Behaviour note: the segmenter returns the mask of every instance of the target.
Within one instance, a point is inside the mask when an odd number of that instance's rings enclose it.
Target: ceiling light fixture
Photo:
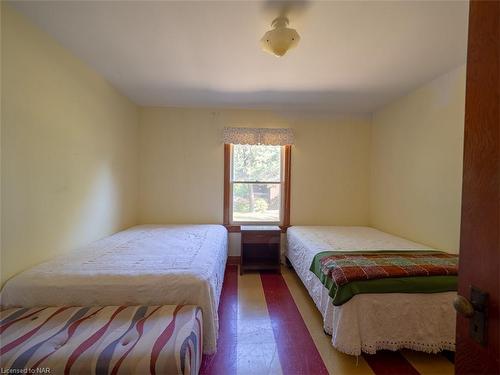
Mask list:
[[[295,29],[288,28],[289,21],[287,17],[281,16],[275,19],[274,19],[271,25],[273,29],[265,33],[261,40],[261,45],[263,50],[278,57],[283,56],[290,49],[295,47],[300,40],[300,36]]]

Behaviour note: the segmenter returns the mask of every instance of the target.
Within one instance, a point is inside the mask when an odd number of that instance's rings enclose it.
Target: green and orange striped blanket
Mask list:
[[[311,265],[310,269],[321,281],[329,291],[333,304],[337,306],[346,302],[355,295],[365,293],[432,293],[452,291],[457,291],[457,285],[458,255],[436,251],[394,251],[327,251],[316,254]]]

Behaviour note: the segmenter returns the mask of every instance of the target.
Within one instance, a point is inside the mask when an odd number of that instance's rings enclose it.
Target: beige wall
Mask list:
[[[222,223],[223,157],[221,134],[223,126],[292,127],[297,139],[292,154],[292,183],[291,222],[296,225],[372,225],[386,231],[440,248],[458,250],[463,131],[465,67],[458,68],[374,113],[372,120],[356,116],[322,119],[265,111],[216,109],[138,108],[92,71],[2,2],[1,117],[1,280],[45,259],[137,223]],[[231,234],[231,254],[238,254],[239,235]]]
[[[310,224],[363,225],[368,223],[368,197],[370,121],[362,118],[340,118],[327,120],[300,118],[278,114],[268,111],[206,109],[158,108],[142,108],[140,118],[140,158],[139,219],[141,223],[221,223],[223,202],[223,155],[222,130],[224,126],[291,127],[295,131],[296,141],[292,151],[292,181],[291,224]],[[231,253],[237,253],[237,238],[231,238]]]
[[[2,203],[1,274],[2,282],[19,271],[57,254],[79,246],[134,224],[136,220],[137,178],[137,138],[138,116],[137,107],[50,38],[2,2],[1,121],[2,141],[1,156],[1,199]]]
[[[390,104],[373,115],[371,157],[370,212],[371,225],[383,230],[442,249],[458,251],[459,245],[464,119],[465,85],[465,66],[461,66],[427,84],[406,96]]]

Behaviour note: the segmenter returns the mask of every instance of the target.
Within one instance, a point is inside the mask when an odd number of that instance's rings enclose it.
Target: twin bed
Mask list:
[[[187,225],[171,226],[147,225],[134,227],[103,239],[27,270],[8,281],[2,290],[1,302],[2,308],[17,307],[60,306],[181,305],[196,305],[202,308],[203,315],[203,353],[215,353],[218,328],[218,308],[227,257],[227,230],[221,225]]]
[[[359,355],[363,352],[372,353],[383,349],[396,350],[404,348],[433,353],[445,350],[455,350],[455,313],[452,302],[456,295],[454,291],[431,293],[380,293],[358,294],[342,304],[334,306],[329,291],[310,269],[314,258],[317,254],[326,251],[344,251],[365,253],[380,250],[386,251],[395,250],[406,252],[433,250],[422,245],[399,238],[369,227],[306,227],[294,226],[287,230],[287,249],[286,256],[300,278],[323,317],[325,331],[332,336],[332,345],[346,354]]]
[[[2,290],[1,299],[2,308],[48,306],[192,305],[199,306],[203,313],[203,353],[215,353],[218,333],[218,308],[227,256],[227,230],[221,225],[185,225],[174,226],[146,225],[133,227],[27,270],[8,281]],[[332,302],[329,291],[310,269],[316,255],[324,251],[369,252],[379,250],[418,251],[432,250],[421,245],[366,227],[299,227],[289,227],[287,235],[288,245],[286,255],[323,317],[325,331],[332,335],[332,346],[345,353],[359,356],[361,352],[372,353],[382,349],[396,350],[406,348],[429,352],[455,349],[455,314],[451,303],[457,292],[421,293],[380,293],[358,294],[336,306]]]

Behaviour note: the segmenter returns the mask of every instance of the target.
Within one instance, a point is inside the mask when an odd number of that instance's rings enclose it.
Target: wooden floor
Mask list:
[[[357,358],[340,353],[331,346],[331,338],[323,333],[321,316],[295,273],[287,268],[282,266],[282,275],[270,273],[250,273],[240,276],[236,265],[227,265],[219,310],[220,328],[217,354],[204,357],[201,374],[361,374],[454,374],[454,364],[444,355],[431,355],[412,351],[394,352],[385,351],[372,355],[364,355]]]

